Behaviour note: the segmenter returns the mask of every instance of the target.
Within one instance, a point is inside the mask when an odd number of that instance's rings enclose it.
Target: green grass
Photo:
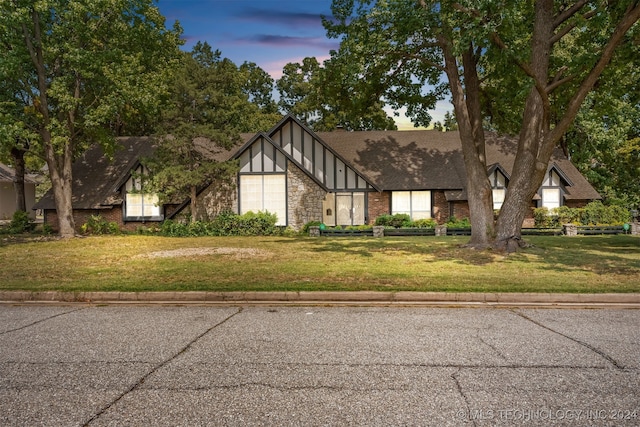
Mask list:
[[[479,292],[568,292],[573,293],[640,292],[640,238],[633,236],[533,237],[526,238],[534,246],[508,256],[490,251],[480,251],[462,248],[468,237],[344,238],[259,237],[173,238],[133,235],[90,237],[73,239],[16,243],[0,238],[0,290],[117,291],[273,291],[358,290]],[[154,252],[193,248],[208,251],[225,247],[225,253],[211,253],[197,256],[149,257]]]

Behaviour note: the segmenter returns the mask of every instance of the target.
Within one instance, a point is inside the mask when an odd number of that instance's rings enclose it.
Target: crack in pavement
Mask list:
[[[87,307],[83,307],[60,313],[44,318],[23,326],[9,330],[0,332],[0,336],[1,335],[21,330],[38,324],[57,317],[73,313],[82,310],[89,308],[88,305]]]
[[[89,426],[92,422],[96,420],[114,405],[130,393],[136,390],[144,383],[147,378],[180,356],[184,353],[203,337],[213,330],[224,324],[232,318],[244,310],[241,306],[237,311],[209,328],[194,338],[175,354],[157,365],[153,369],[143,376],[134,384],[118,396],[99,411],[83,424],[84,427]]]
[[[585,342],[555,330],[525,315],[525,314],[515,310],[509,310],[514,314],[536,325],[549,331],[561,336],[574,342],[590,350],[598,355],[613,365],[616,369],[621,370],[626,370],[625,366],[624,366],[619,363],[614,359],[603,351]]]
[[[471,405],[469,400],[465,393],[459,380],[457,376],[461,372],[462,368],[460,368],[450,376],[456,384],[457,390],[465,402],[466,410],[466,414],[469,414],[471,411]],[[477,425],[474,419],[471,419],[473,425],[475,426]],[[459,416],[462,414],[458,411],[458,418],[464,418]]]

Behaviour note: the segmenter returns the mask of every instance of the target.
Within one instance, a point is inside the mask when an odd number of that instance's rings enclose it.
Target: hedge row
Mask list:
[[[563,206],[550,210],[546,208],[540,208],[534,209],[534,214],[535,226],[539,228],[549,228],[560,227],[564,224],[573,224],[586,226],[595,225],[621,225],[631,221],[631,215],[628,210],[620,206],[605,206],[599,201],[594,201],[582,208],[572,208]]]

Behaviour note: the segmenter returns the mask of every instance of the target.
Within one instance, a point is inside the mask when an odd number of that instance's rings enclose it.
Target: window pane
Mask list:
[[[143,194],[131,194],[127,193],[126,196],[126,210],[125,217],[139,217],[143,216],[143,211],[142,209],[143,205],[142,201],[143,201]]]
[[[429,191],[413,191],[412,194],[412,211],[429,211],[431,208],[431,195]]]
[[[560,206],[560,189],[542,189],[542,203],[543,207],[550,209],[556,208]]]
[[[365,222],[364,206],[365,204],[365,193],[353,193],[353,225],[363,225]]]
[[[501,207],[504,201],[505,194],[505,190],[503,189],[493,189],[493,210],[497,210],[501,209]]]
[[[240,178],[240,199],[241,215],[250,211],[257,212],[262,210],[262,175],[242,175]]]
[[[392,214],[405,213],[410,215],[411,201],[411,193],[408,191],[397,191],[392,193]]]
[[[286,225],[286,180],[285,175],[264,175],[264,205],[262,210],[265,211],[276,214],[278,219],[276,225]]]
[[[143,194],[143,217],[153,217],[160,216],[160,206],[158,206],[159,200],[157,194]]]

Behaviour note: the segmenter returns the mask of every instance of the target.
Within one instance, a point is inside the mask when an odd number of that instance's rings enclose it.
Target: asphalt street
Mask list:
[[[640,310],[608,309],[574,309],[470,308],[219,306],[52,305],[0,304],[0,426],[229,425],[420,425],[435,426],[536,425],[640,425]]]

